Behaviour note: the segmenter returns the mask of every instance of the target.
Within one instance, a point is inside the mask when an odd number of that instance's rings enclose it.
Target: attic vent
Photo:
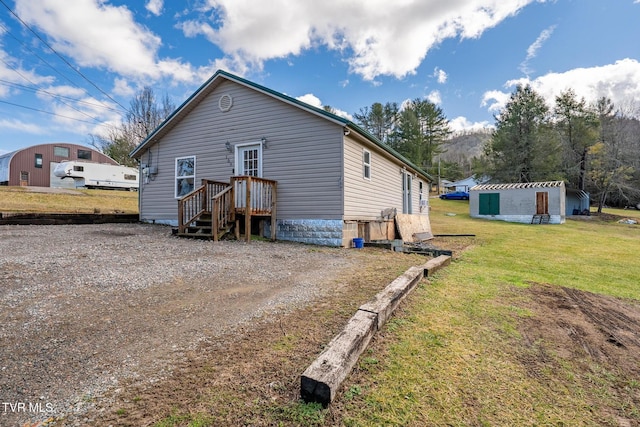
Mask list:
[[[226,112],[230,110],[233,104],[233,100],[232,97],[228,94],[223,94],[219,99],[219,108],[222,112]]]

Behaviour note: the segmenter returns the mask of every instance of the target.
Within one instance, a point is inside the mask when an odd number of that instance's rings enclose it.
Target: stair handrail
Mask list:
[[[235,221],[234,196],[234,186],[227,184],[226,188],[216,194],[211,198],[212,202],[212,236],[214,241],[218,241],[219,237],[218,235],[221,230],[224,229]]]
[[[185,195],[178,200],[178,232],[182,233],[186,232],[187,227],[204,213],[212,211],[211,200],[208,196],[210,194],[216,194],[231,184],[208,179],[201,179],[201,185]]]
[[[184,233],[189,224],[190,224],[202,214],[206,208],[206,199],[207,185],[202,185],[178,199],[178,233]]]

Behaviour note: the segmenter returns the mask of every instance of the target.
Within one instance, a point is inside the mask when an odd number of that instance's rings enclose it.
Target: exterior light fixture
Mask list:
[[[225,144],[225,149],[226,147],[227,151],[232,152],[232,148],[230,143],[228,140]]]

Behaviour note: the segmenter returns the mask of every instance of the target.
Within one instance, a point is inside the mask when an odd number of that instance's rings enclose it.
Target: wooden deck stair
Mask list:
[[[549,224],[550,220],[550,215],[548,214],[537,214],[532,217],[531,224]]]
[[[175,233],[181,237],[212,239],[216,241],[233,232],[238,240],[240,237],[240,216],[244,216],[245,236],[246,241],[250,241],[251,220],[252,216],[271,217],[271,239],[275,241],[276,189],[277,185],[276,181],[250,176],[237,176],[231,178],[229,183],[220,182],[211,180],[203,180],[201,186],[185,196],[178,201],[178,228]]]
[[[210,213],[203,213],[196,220],[186,227],[184,232],[178,232],[177,235],[181,237],[200,239],[209,239],[220,240],[228,234],[233,234],[234,228],[234,223],[229,224],[224,227],[217,230],[217,236],[213,236],[213,221]]]

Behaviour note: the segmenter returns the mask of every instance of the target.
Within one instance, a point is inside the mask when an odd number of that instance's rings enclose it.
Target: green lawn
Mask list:
[[[431,222],[434,233],[476,233],[475,244],[427,285],[419,288],[411,297],[407,307],[390,321],[376,345],[368,350],[368,358],[378,361],[372,366],[360,360],[361,373],[348,380],[347,389],[358,388],[358,396],[348,395],[339,402],[344,424],[356,426],[401,425],[465,426],[470,425],[504,426],[537,425],[569,426],[578,425],[619,425],[614,413],[623,413],[626,419],[640,424],[640,411],[611,390],[624,389],[638,401],[640,378],[614,372],[591,362],[584,372],[585,361],[566,360],[557,354],[549,354],[549,371],[543,369],[538,377],[528,375],[520,359],[523,353],[516,353],[513,347],[523,339],[517,329],[518,320],[532,315],[520,303],[515,289],[524,288],[533,283],[547,283],[640,301],[638,250],[640,246],[640,226],[590,220],[568,221],[561,225],[528,225],[470,219],[468,212],[468,202],[433,199],[432,203]],[[607,211],[607,213],[628,216],[636,211]]]

